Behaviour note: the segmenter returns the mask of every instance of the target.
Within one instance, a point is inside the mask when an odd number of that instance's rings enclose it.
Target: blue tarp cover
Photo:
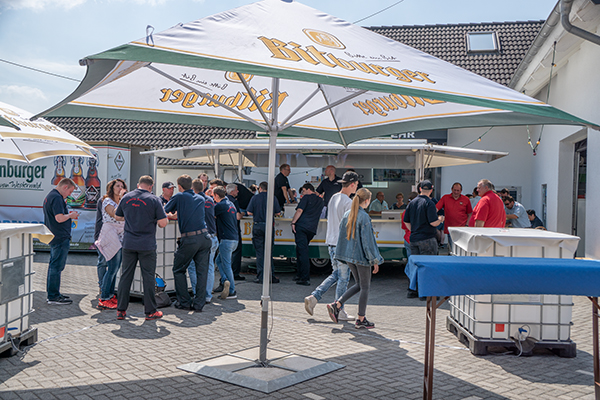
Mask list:
[[[418,288],[419,296],[438,296],[488,294],[534,294],[579,295],[600,297],[600,261],[575,259],[492,257],[425,256],[416,255],[409,258],[405,271],[410,280],[410,288],[414,290]]]

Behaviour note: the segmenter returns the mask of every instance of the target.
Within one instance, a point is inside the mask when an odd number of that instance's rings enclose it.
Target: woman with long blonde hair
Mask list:
[[[366,319],[366,309],[372,273],[377,273],[383,261],[378,249],[370,217],[364,209],[368,209],[371,199],[371,193],[367,188],[362,188],[357,191],[352,203],[351,209],[345,213],[339,227],[340,231],[336,249],[335,258],[346,263],[349,267],[356,283],[351,287],[335,302],[326,306],[332,320],[337,324],[339,313],[344,303],[359,292],[358,316],[354,327],[370,329],[375,325]]]

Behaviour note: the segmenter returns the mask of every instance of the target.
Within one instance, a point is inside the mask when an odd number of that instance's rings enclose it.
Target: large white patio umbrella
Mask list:
[[[0,102],[0,158],[29,163],[36,160],[59,155],[74,156],[94,157],[92,153],[93,148],[84,142],[55,125],[42,119],[29,121],[33,114],[5,103]]]
[[[291,0],[264,0],[185,24],[179,24],[167,30],[83,59],[80,63],[87,66],[87,74],[78,88],[67,99],[40,115],[101,117],[197,124],[255,130],[269,133],[269,198],[273,197],[274,187],[276,137],[281,132],[293,136],[322,139],[347,145],[357,140],[403,132],[445,128],[537,124],[592,125],[585,121],[496,83],[402,44]],[[265,263],[262,309],[260,361],[266,361],[268,309],[269,305],[270,259],[267,255]],[[271,251],[272,205],[269,201],[267,210],[266,255]]]

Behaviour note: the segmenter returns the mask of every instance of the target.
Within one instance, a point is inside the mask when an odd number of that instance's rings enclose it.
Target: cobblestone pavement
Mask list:
[[[425,302],[406,298],[407,279],[400,263],[386,264],[372,282],[367,315],[377,326],[372,331],[356,330],[351,323],[334,324],[328,317],[325,304],[333,300],[334,290],[330,290],[316,308],[314,318],[304,311],[303,299],[325,276],[312,276],[310,288],[293,284],[293,273],[278,273],[282,283],[273,285],[273,314],[270,348],[343,364],[345,368],[268,395],[179,370],[176,366],[257,346],[259,342],[260,312],[259,300],[262,286],[251,282],[254,276],[237,284],[238,300],[221,300],[217,298],[199,314],[167,307],[163,320],[145,321],[141,302],[130,304],[129,319],[117,322],[115,311],[97,310],[96,257],[90,254],[71,254],[63,274],[62,291],[75,301],[71,306],[50,306],[45,303],[45,281],[47,252],[35,255],[34,302],[36,310],[31,319],[31,325],[38,328],[39,337],[36,344],[26,349],[25,354],[0,359],[0,399],[262,399],[344,399],[365,398],[388,399],[422,399],[425,311]],[[574,298],[572,337],[578,349],[576,358],[561,358],[544,350],[531,357],[508,355],[473,356],[444,326],[449,307],[444,305],[438,313],[435,356],[434,399],[593,399],[591,323],[591,304],[587,298]],[[356,299],[346,307],[351,314],[356,314]]]

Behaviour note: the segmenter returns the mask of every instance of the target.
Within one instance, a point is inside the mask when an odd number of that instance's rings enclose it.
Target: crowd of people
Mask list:
[[[296,197],[289,183],[290,166],[284,163],[275,179],[275,197],[269,201],[267,181],[247,188],[239,183],[226,183],[219,179],[209,180],[205,173],[194,179],[188,175],[181,175],[175,183],[163,182],[160,197],[153,194],[154,179],[148,175],[140,177],[135,190],[129,191],[124,180],[114,179],[107,184],[106,193],[98,205],[94,238],[98,253],[97,265],[99,293],[98,308],[116,310],[118,319],[125,319],[136,265],[140,264],[146,320],[162,318],[163,313],[158,309],[154,294],[157,257],[156,227],[164,228],[170,220],[176,220],[180,230],[173,268],[176,301],[173,307],[200,312],[215,294],[224,300],[237,298],[235,282],[246,278],[240,275],[242,254],[240,221],[246,214],[253,217],[252,243],[256,253],[257,274],[253,282],[262,284],[264,275],[267,203],[273,201],[273,216],[281,215],[286,204],[297,204],[290,224],[296,243],[297,273],[294,279],[298,285],[310,286],[309,244],[316,234],[320,218],[327,218],[326,242],[332,264],[332,273],[304,299],[306,311],[312,316],[316,305],[331,287],[336,286],[335,302],[326,305],[332,321],[355,321],[356,328],[373,328],[374,324],[366,319],[366,309],[372,273],[376,273],[383,261],[378,249],[371,223],[372,214],[390,209],[381,191],[373,199],[370,191],[361,187],[358,173],[348,169],[340,178],[334,166],[326,167],[322,181],[316,189],[310,182],[300,188],[300,200]],[[407,256],[420,254],[437,255],[441,237],[448,233],[449,226],[543,228],[542,223],[533,210],[527,210],[513,198],[507,188],[496,192],[493,183],[483,178],[470,196],[462,194],[463,187],[458,181],[452,185],[451,192],[436,200],[433,196],[433,184],[428,180],[422,181],[410,195],[405,205],[403,193],[398,193],[391,209],[402,210],[402,222]],[[61,273],[66,264],[71,232],[71,220],[78,218],[78,212],[68,210],[65,200],[77,186],[70,178],[63,178],[44,200],[45,223],[54,235],[50,248],[50,258],[47,279],[47,303],[54,305],[72,304],[72,299],[60,293]],[[356,318],[348,314],[344,307],[345,301],[359,293],[358,314]],[[114,295],[118,268],[122,268],[119,285]],[[219,271],[220,281],[215,289],[215,265]],[[408,297],[418,297],[417,291],[409,291]],[[279,283],[279,279],[272,274],[271,283]],[[348,289],[351,273],[355,283]],[[188,275],[192,290],[188,290]]]

